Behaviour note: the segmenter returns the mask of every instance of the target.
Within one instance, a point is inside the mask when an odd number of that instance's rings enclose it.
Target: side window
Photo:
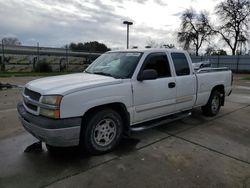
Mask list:
[[[182,53],[171,53],[171,55],[174,65],[176,73],[177,76],[188,75],[190,74],[190,70],[188,62],[186,56]]]
[[[168,60],[167,56],[163,53],[154,53],[156,54],[152,54],[148,55],[145,61],[145,62],[143,70],[152,69],[156,70],[156,71],[158,74],[158,78],[167,77],[171,77],[171,74]]]

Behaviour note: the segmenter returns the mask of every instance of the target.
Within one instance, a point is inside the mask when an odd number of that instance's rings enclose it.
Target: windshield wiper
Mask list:
[[[93,72],[93,74],[104,75],[104,76],[108,76],[118,79],[122,78],[123,77],[115,76],[109,73],[101,72],[95,71],[97,72]]]

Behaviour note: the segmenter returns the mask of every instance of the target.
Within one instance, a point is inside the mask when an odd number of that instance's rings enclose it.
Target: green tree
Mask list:
[[[2,40],[3,44],[5,45],[20,46],[21,44],[21,43],[18,38],[14,37],[4,37]]]
[[[209,55],[207,56],[211,55],[209,56],[222,55],[227,55],[227,52],[225,50],[221,49],[215,49],[215,47],[208,46],[210,47],[207,47],[205,55]]]
[[[214,52],[216,51],[214,47],[210,46],[208,46],[205,51],[205,55],[209,56]]]
[[[211,55],[213,56],[218,55],[225,55],[223,56],[227,55],[227,52],[226,51],[222,49],[219,49],[213,52],[212,53]]]
[[[176,47],[175,46],[174,44],[173,44],[163,44],[162,47],[171,49]]]
[[[90,41],[92,42],[79,43],[75,44],[77,43],[71,43],[69,44],[69,48],[73,51],[79,51],[96,52],[105,52],[110,50],[105,44],[97,42],[98,41]]]

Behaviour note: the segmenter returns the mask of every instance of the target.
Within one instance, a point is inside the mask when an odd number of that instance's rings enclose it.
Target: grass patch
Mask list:
[[[243,80],[250,80],[250,76],[246,77],[244,77]]]
[[[0,72],[0,77],[22,77],[37,76],[51,76],[60,75],[69,74],[73,72]]]

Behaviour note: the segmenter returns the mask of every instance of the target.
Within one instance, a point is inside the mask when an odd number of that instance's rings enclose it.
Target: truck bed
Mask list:
[[[201,106],[205,105],[208,100],[211,93],[211,91],[214,87],[215,86],[219,86],[224,87],[225,95],[225,96],[229,95],[229,94],[232,89],[232,84],[231,86],[232,80],[232,74],[231,70],[225,67],[221,68],[202,68],[195,72],[196,77],[197,77],[196,81],[197,87],[197,98],[195,104],[195,106]]]

